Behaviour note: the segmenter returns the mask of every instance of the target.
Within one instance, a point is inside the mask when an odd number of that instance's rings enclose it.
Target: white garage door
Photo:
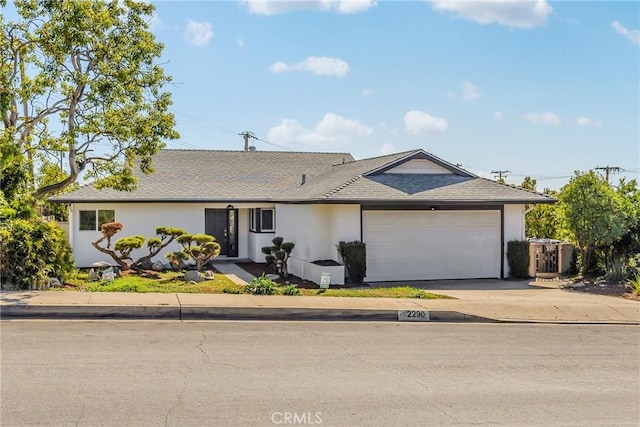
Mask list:
[[[426,280],[443,279],[484,278],[500,278],[500,212],[493,210],[481,211],[363,211],[363,240],[366,244],[367,258],[367,281]]]

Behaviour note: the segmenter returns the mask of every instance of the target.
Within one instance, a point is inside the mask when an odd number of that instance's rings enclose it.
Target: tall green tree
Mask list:
[[[563,226],[563,217],[561,207],[556,203],[554,204],[541,204],[537,205],[527,212],[525,219],[525,233],[527,237],[549,238],[554,239],[560,239],[564,237]],[[527,175],[519,187],[532,191],[536,191],[537,181]],[[558,193],[545,187],[543,194],[556,198]],[[527,205],[528,210],[531,206]]]
[[[5,199],[9,200],[26,191],[38,200],[61,191],[77,182],[80,177],[93,181],[99,186],[131,191],[136,185],[132,170],[135,160],[143,173],[153,172],[152,158],[167,140],[177,138],[174,117],[168,110],[171,103],[170,93],[163,89],[171,80],[157,63],[164,46],[155,40],[148,23],[154,8],[149,2],[126,0],[16,0],[7,6],[5,0],[0,0],[0,6],[14,7],[19,17],[15,22],[7,20],[4,13],[0,13],[0,112],[2,116],[3,130],[0,140],[2,187]],[[64,153],[65,162],[58,175],[49,173],[46,180],[36,178],[41,166],[62,158]]]
[[[600,176],[592,171],[585,173],[577,173],[561,191],[558,196],[563,209],[566,226],[583,255],[582,264],[582,275],[586,273],[590,264],[592,253],[596,247],[611,245],[625,235],[637,221],[636,212],[632,200],[614,189]]]

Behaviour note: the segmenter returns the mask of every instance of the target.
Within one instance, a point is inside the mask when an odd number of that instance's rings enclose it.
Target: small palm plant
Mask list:
[[[640,295],[640,274],[636,274],[633,278],[628,281],[627,285],[631,290],[632,293],[636,295]]]

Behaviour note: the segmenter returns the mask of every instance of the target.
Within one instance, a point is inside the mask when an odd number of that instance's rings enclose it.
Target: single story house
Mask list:
[[[385,281],[484,278],[505,278],[509,273],[506,252],[508,240],[524,240],[525,204],[554,203],[551,197],[479,177],[420,149],[355,161],[349,153],[249,151],[174,150],[160,150],[154,159],[156,173],[138,176],[138,188],[131,193],[86,186],[54,200],[70,204],[69,238],[79,267],[87,267],[98,261],[111,261],[90,244],[100,237],[100,224],[116,220],[125,226],[118,236],[136,235],[153,236],[157,225],[180,227],[191,233],[212,234],[222,246],[220,258],[265,262],[260,248],[270,245],[274,236],[296,243],[289,266],[290,273],[319,283],[321,273],[330,270],[332,283],[344,283],[344,268],[318,266],[314,261],[327,260],[341,261],[336,246],[341,241],[361,241],[366,244],[367,258],[366,282]],[[164,251],[179,249],[179,244],[174,243]],[[164,261],[164,252],[157,257]]]

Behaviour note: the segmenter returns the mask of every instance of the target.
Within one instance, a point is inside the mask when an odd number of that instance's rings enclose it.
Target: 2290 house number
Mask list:
[[[398,321],[430,321],[429,311],[424,310],[398,310]]]

